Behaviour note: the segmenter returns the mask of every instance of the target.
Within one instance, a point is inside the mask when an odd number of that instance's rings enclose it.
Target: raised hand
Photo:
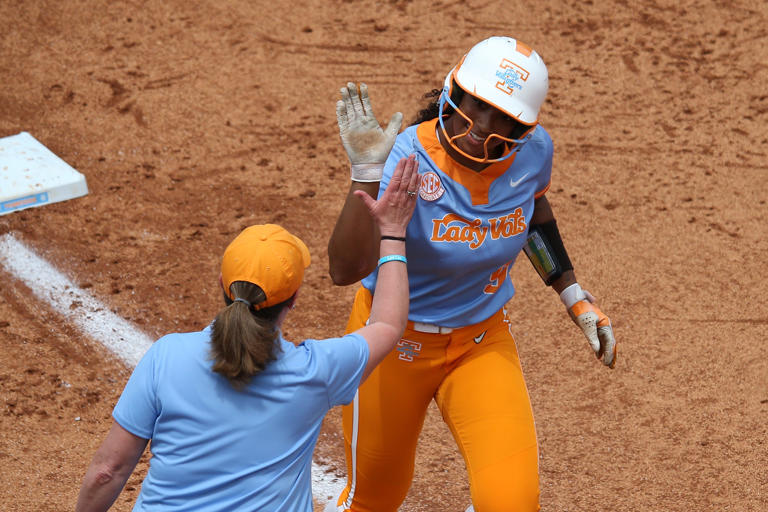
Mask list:
[[[362,190],[355,191],[355,195],[364,202],[370,214],[379,228],[380,235],[399,236],[404,236],[407,227],[417,203],[421,177],[418,173],[418,163],[414,155],[399,160],[389,185],[379,199],[375,200]]]
[[[352,180],[365,182],[380,181],[383,170],[383,166],[391,150],[402,123],[403,115],[399,112],[393,114],[386,129],[382,129],[373,113],[366,84],[361,83],[359,87],[359,94],[357,84],[350,82],[340,89],[341,98],[336,105],[337,120],[341,139],[352,166]]]

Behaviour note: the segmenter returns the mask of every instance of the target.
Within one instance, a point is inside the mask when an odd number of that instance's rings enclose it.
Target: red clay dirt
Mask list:
[[[27,131],[87,177],[90,193],[83,198],[0,216],[0,232],[20,239],[113,310],[155,338],[166,332],[201,329],[221,306],[217,280],[220,253],[240,229],[253,223],[278,222],[303,237],[315,258],[286,331],[288,338],[325,337],[342,332],[355,287],[335,288],[328,278],[326,244],[348,186],[348,165],[337,135],[334,106],[340,86],[349,80],[367,82],[380,121],[399,110],[412,120],[424,93],[441,85],[446,72],[473,43],[492,35],[513,35],[537,49],[547,63],[552,81],[540,119],[555,141],[555,158],[550,199],[579,278],[612,319],[621,351],[615,371],[600,366],[552,291],[544,287],[524,257],[513,270],[519,294],[509,303],[535,414],[539,443],[543,511],[768,511],[768,346],[763,335],[768,324],[767,237],[768,143],[768,3],[757,1],[555,1],[550,2],[311,0],[289,3],[261,1],[86,1],[3,0],[0,9],[0,137]],[[116,359],[49,308],[12,275],[0,269],[0,509],[11,511],[71,511],[88,461],[110,425],[110,412],[130,372]],[[416,474],[404,511],[464,511],[469,498],[463,463],[434,407],[421,437]],[[325,422],[315,459],[343,474],[339,410],[332,411]],[[146,455],[113,510],[130,511],[146,468]]]

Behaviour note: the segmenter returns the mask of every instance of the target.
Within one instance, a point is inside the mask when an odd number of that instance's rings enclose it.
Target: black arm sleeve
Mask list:
[[[523,249],[536,270],[548,287],[566,271],[574,269],[564,246],[555,219],[541,224],[535,224],[530,226],[527,242]]]

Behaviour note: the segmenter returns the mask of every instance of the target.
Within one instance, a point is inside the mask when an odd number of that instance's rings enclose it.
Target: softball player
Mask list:
[[[464,457],[470,482],[472,502],[478,512],[539,510],[538,451],[533,415],[514,340],[504,307],[515,293],[509,270],[523,250],[545,283],[558,293],[571,317],[583,331],[598,359],[612,369],[616,359],[616,346],[610,321],[578,284],[545,195],[550,185],[553,148],[550,136],[537,120],[548,89],[547,68],[538,54],[523,43],[507,37],[493,37],[476,44],[447,75],[443,89],[432,94],[437,99],[418,115],[417,122],[395,137],[390,126],[383,131],[373,117],[365,85],[346,84],[337,107],[341,138],[352,164],[352,186],[329,243],[330,272],[335,284],[346,285],[362,279],[347,326],[349,332],[367,323],[377,273],[375,266],[379,233],[352,194],[362,190],[375,197],[387,188],[394,164],[403,156],[416,154],[422,175],[418,205],[406,233],[410,295],[409,321],[403,338],[359,390],[352,404],[343,408],[343,420],[348,476],[346,488],[329,510],[395,512],[408,493],[413,473],[416,444],[430,400],[435,400]],[[359,141],[379,137],[379,151],[358,151]]]

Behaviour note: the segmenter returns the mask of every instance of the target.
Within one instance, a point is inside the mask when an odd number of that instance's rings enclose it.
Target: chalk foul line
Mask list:
[[[124,319],[117,315],[91,295],[77,286],[67,277],[10,234],[0,235],[0,265],[9,273],[24,283],[37,298],[47,303],[58,313],[73,323],[86,335],[102,344],[129,368],[133,369],[153,342],[151,338]],[[313,493],[318,502],[324,504],[329,501],[329,497],[338,495],[344,484],[338,479],[326,467],[312,462]]]

